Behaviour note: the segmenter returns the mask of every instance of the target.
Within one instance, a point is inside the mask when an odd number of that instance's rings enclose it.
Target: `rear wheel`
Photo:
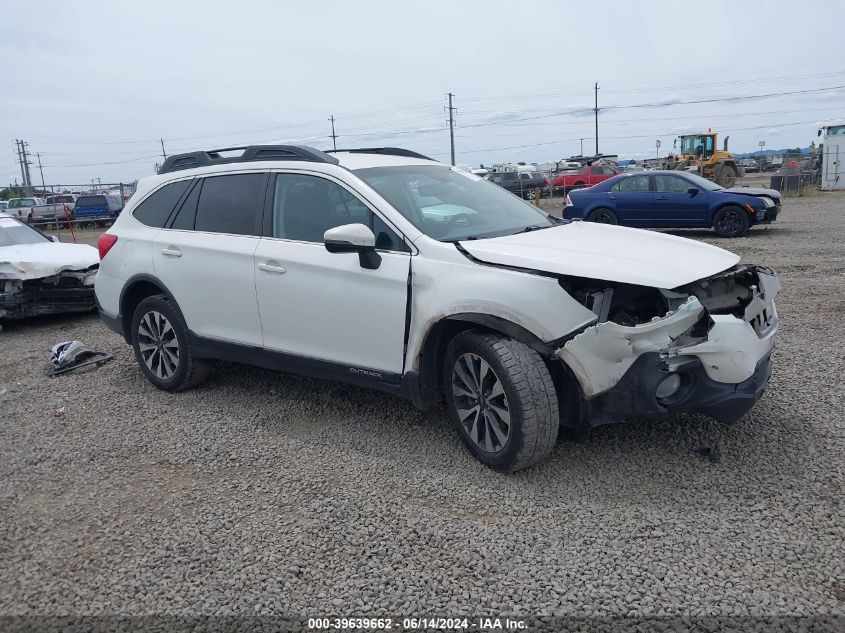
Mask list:
[[[536,198],[536,191],[535,189],[532,189],[528,190],[525,196],[527,200],[535,200]]]
[[[723,165],[717,170],[716,183],[726,188],[731,188],[736,184],[737,172],[734,166],[730,165]]]
[[[728,206],[719,210],[715,215],[713,221],[713,227],[717,234],[723,237],[739,237],[746,233],[749,226],[749,221],[747,213],[741,208],[737,206]]]
[[[618,219],[615,213],[609,209],[605,208],[600,208],[594,210],[587,215],[586,221],[616,225],[618,223]]]
[[[548,456],[556,442],[559,424],[558,403],[554,385],[548,369],[538,353],[522,343],[501,335],[471,330],[460,334],[451,341],[447,349],[444,380],[449,413],[464,443],[478,460],[496,470],[511,472],[531,466]]]
[[[210,370],[209,360],[195,358],[191,353],[188,344],[187,327],[180,312],[165,295],[155,295],[143,299],[136,308],[133,315],[131,329],[132,343],[137,361],[143,373],[153,385],[160,389],[168,391],[180,391],[197,385],[206,378]]]

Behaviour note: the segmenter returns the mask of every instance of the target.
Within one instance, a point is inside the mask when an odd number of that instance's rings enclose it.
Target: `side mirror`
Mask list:
[[[60,241],[57,235],[47,235],[48,239],[52,242],[58,243]]]
[[[691,196],[696,196],[699,191],[700,190],[696,187],[690,187],[687,189],[687,193]]]
[[[376,269],[380,267],[381,257],[375,250],[375,237],[371,229],[363,224],[358,223],[338,226],[328,230],[324,234],[324,243],[326,250],[332,253],[358,253],[360,266],[367,269]]]

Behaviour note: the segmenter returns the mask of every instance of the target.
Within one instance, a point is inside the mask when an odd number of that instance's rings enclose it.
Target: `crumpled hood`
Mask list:
[[[98,250],[88,245],[45,242],[43,243],[0,247],[0,279],[15,280],[26,280],[46,277],[67,271],[82,271],[99,264]]]
[[[587,222],[576,221],[567,224],[530,232],[500,237],[460,242],[460,246],[477,259],[483,262],[517,267],[558,274],[668,289],[674,288],[718,273],[736,264],[740,257],[723,249],[688,239],[651,231]]]
[[[773,199],[780,199],[781,195],[777,190],[755,187],[731,187],[733,188],[724,189],[723,191],[728,193],[755,196],[767,196]]]

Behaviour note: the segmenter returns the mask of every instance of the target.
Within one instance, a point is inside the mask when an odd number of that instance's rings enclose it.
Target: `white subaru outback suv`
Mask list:
[[[207,375],[212,360],[221,359],[344,381],[403,395],[420,409],[445,401],[460,436],[477,459],[496,469],[514,472],[548,456],[561,428],[581,432],[596,425],[694,410],[724,422],[735,422],[760,398],[768,383],[777,322],[774,298],[780,286],[776,275],[766,267],[739,263],[739,257],[716,247],[656,232],[553,218],[484,179],[403,149],[381,148],[325,152],[302,146],[251,146],[234,155],[224,150],[169,156],[156,176],[142,180],[125,211],[99,241],[101,263],[96,283],[97,306],[105,323],[132,344],[140,369],[156,387],[176,392],[196,385]]]

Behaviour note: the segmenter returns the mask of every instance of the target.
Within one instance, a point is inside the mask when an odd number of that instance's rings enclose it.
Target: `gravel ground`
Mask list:
[[[179,395],[157,391],[140,375],[130,348],[91,315],[44,318],[6,326],[0,337],[0,584],[0,614],[257,614],[346,615],[567,614],[576,616],[721,615],[814,616],[845,613],[845,560],[843,546],[845,275],[845,197],[831,194],[788,200],[781,221],[729,242],[702,231],[682,234],[731,248],[748,261],[770,264],[782,274],[781,323],[773,381],[762,401],[738,424],[728,428],[694,414],[663,423],[640,423],[597,429],[582,443],[561,442],[546,463],[512,476],[483,468],[462,446],[442,410],[419,412],[403,400],[363,389],[222,363],[202,387]],[[50,345],[73,337],[116,355],[102,368],[51,379],[42,375]],[[721,460],[708,460],[698,450],[716,449]],[[80,236],[92,243],[96,231]]]

